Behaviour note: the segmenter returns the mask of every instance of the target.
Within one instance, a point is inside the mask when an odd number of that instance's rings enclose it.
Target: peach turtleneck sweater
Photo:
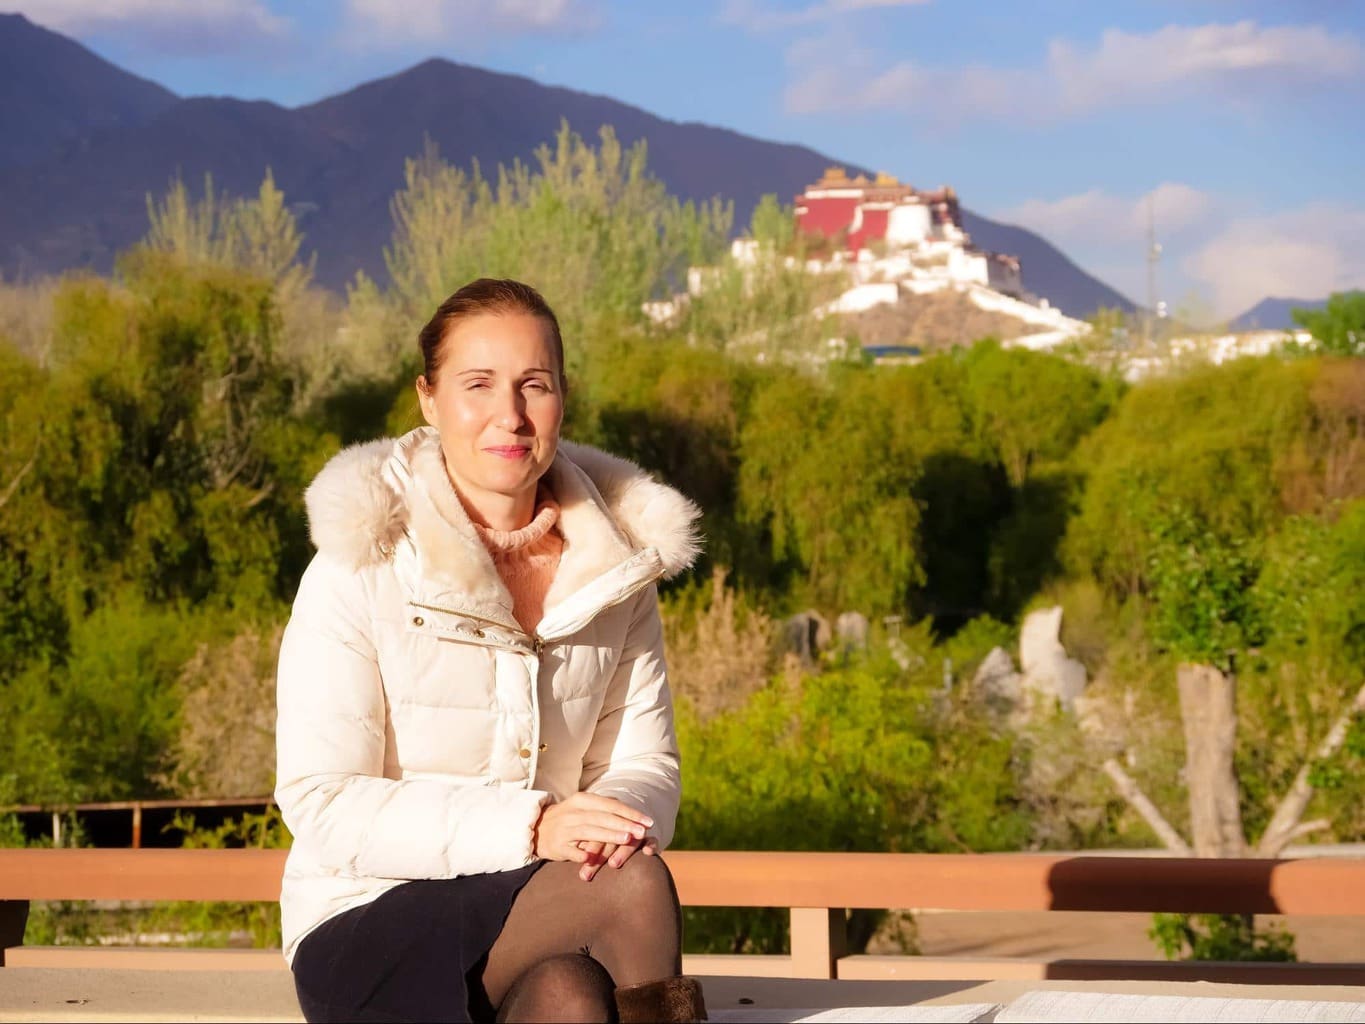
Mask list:
[[[544,489],[538,495],[535,513],[529,525],[514,531],[501,531],[474,523],[475,529],[491,556],[495,567],[513,598],[513,614],[526,633],[533,633],[543,617],[545,597],[554,579],[563,549],[563,538],[556,528],[559,516],[559,506]]]

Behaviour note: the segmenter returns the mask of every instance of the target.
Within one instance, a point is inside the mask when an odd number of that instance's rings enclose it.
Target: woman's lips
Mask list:
[[[529,446],[494,446],[483,449],[487,452],[496,456],[510,460],[522,458],[529,454],[530,450]]]

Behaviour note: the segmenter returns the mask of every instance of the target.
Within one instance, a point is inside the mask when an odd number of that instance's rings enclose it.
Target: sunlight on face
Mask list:
[[[426,422],[437,429],[451,481],[475,517],[498,529],[517,529],[531,520],[537,483],[554,460],[564,408],[560,369],[548,323],[540,318],[522,313],[489,314],[464,319],[447,331],[442,343],[443,357],[434,383],[419,377],[417,393]]]

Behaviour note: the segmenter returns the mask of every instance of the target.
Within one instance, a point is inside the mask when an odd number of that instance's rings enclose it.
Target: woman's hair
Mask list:
[[[443,342],[448,331],[461,321],[485,314],[525,314],[542,319],[549,325],[554,353],[558,361],[561,384],[565,381],[563,343],[557,317],[543,297],[535,288],[521,282],[509,279],[479,278],[465,285],[444,300],[431,318],[419,332],[418,339],[427,386],[434,387],[436,374],[443,360],[444,348]]]

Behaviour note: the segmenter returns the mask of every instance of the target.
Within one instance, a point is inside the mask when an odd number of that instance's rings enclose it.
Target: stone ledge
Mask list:
[[[109,1022],[291,1022],[302,1021],[288,973],[263,971],[244,984],[242,973],[209,971],[161,972],[34,968],[0,968],[0,1021]],[[817,1008],[922,1005],[1007,1004],[1028,992],[1052,991],[1254,999],[1346,1002],[1365,1007],[1365,986],[1224,985],[1207,983],[1044,981],[841,981],[747,977],[705,978],[706,1003],[717,1021],[724,1021],[727,1012],[787,1008]]]

